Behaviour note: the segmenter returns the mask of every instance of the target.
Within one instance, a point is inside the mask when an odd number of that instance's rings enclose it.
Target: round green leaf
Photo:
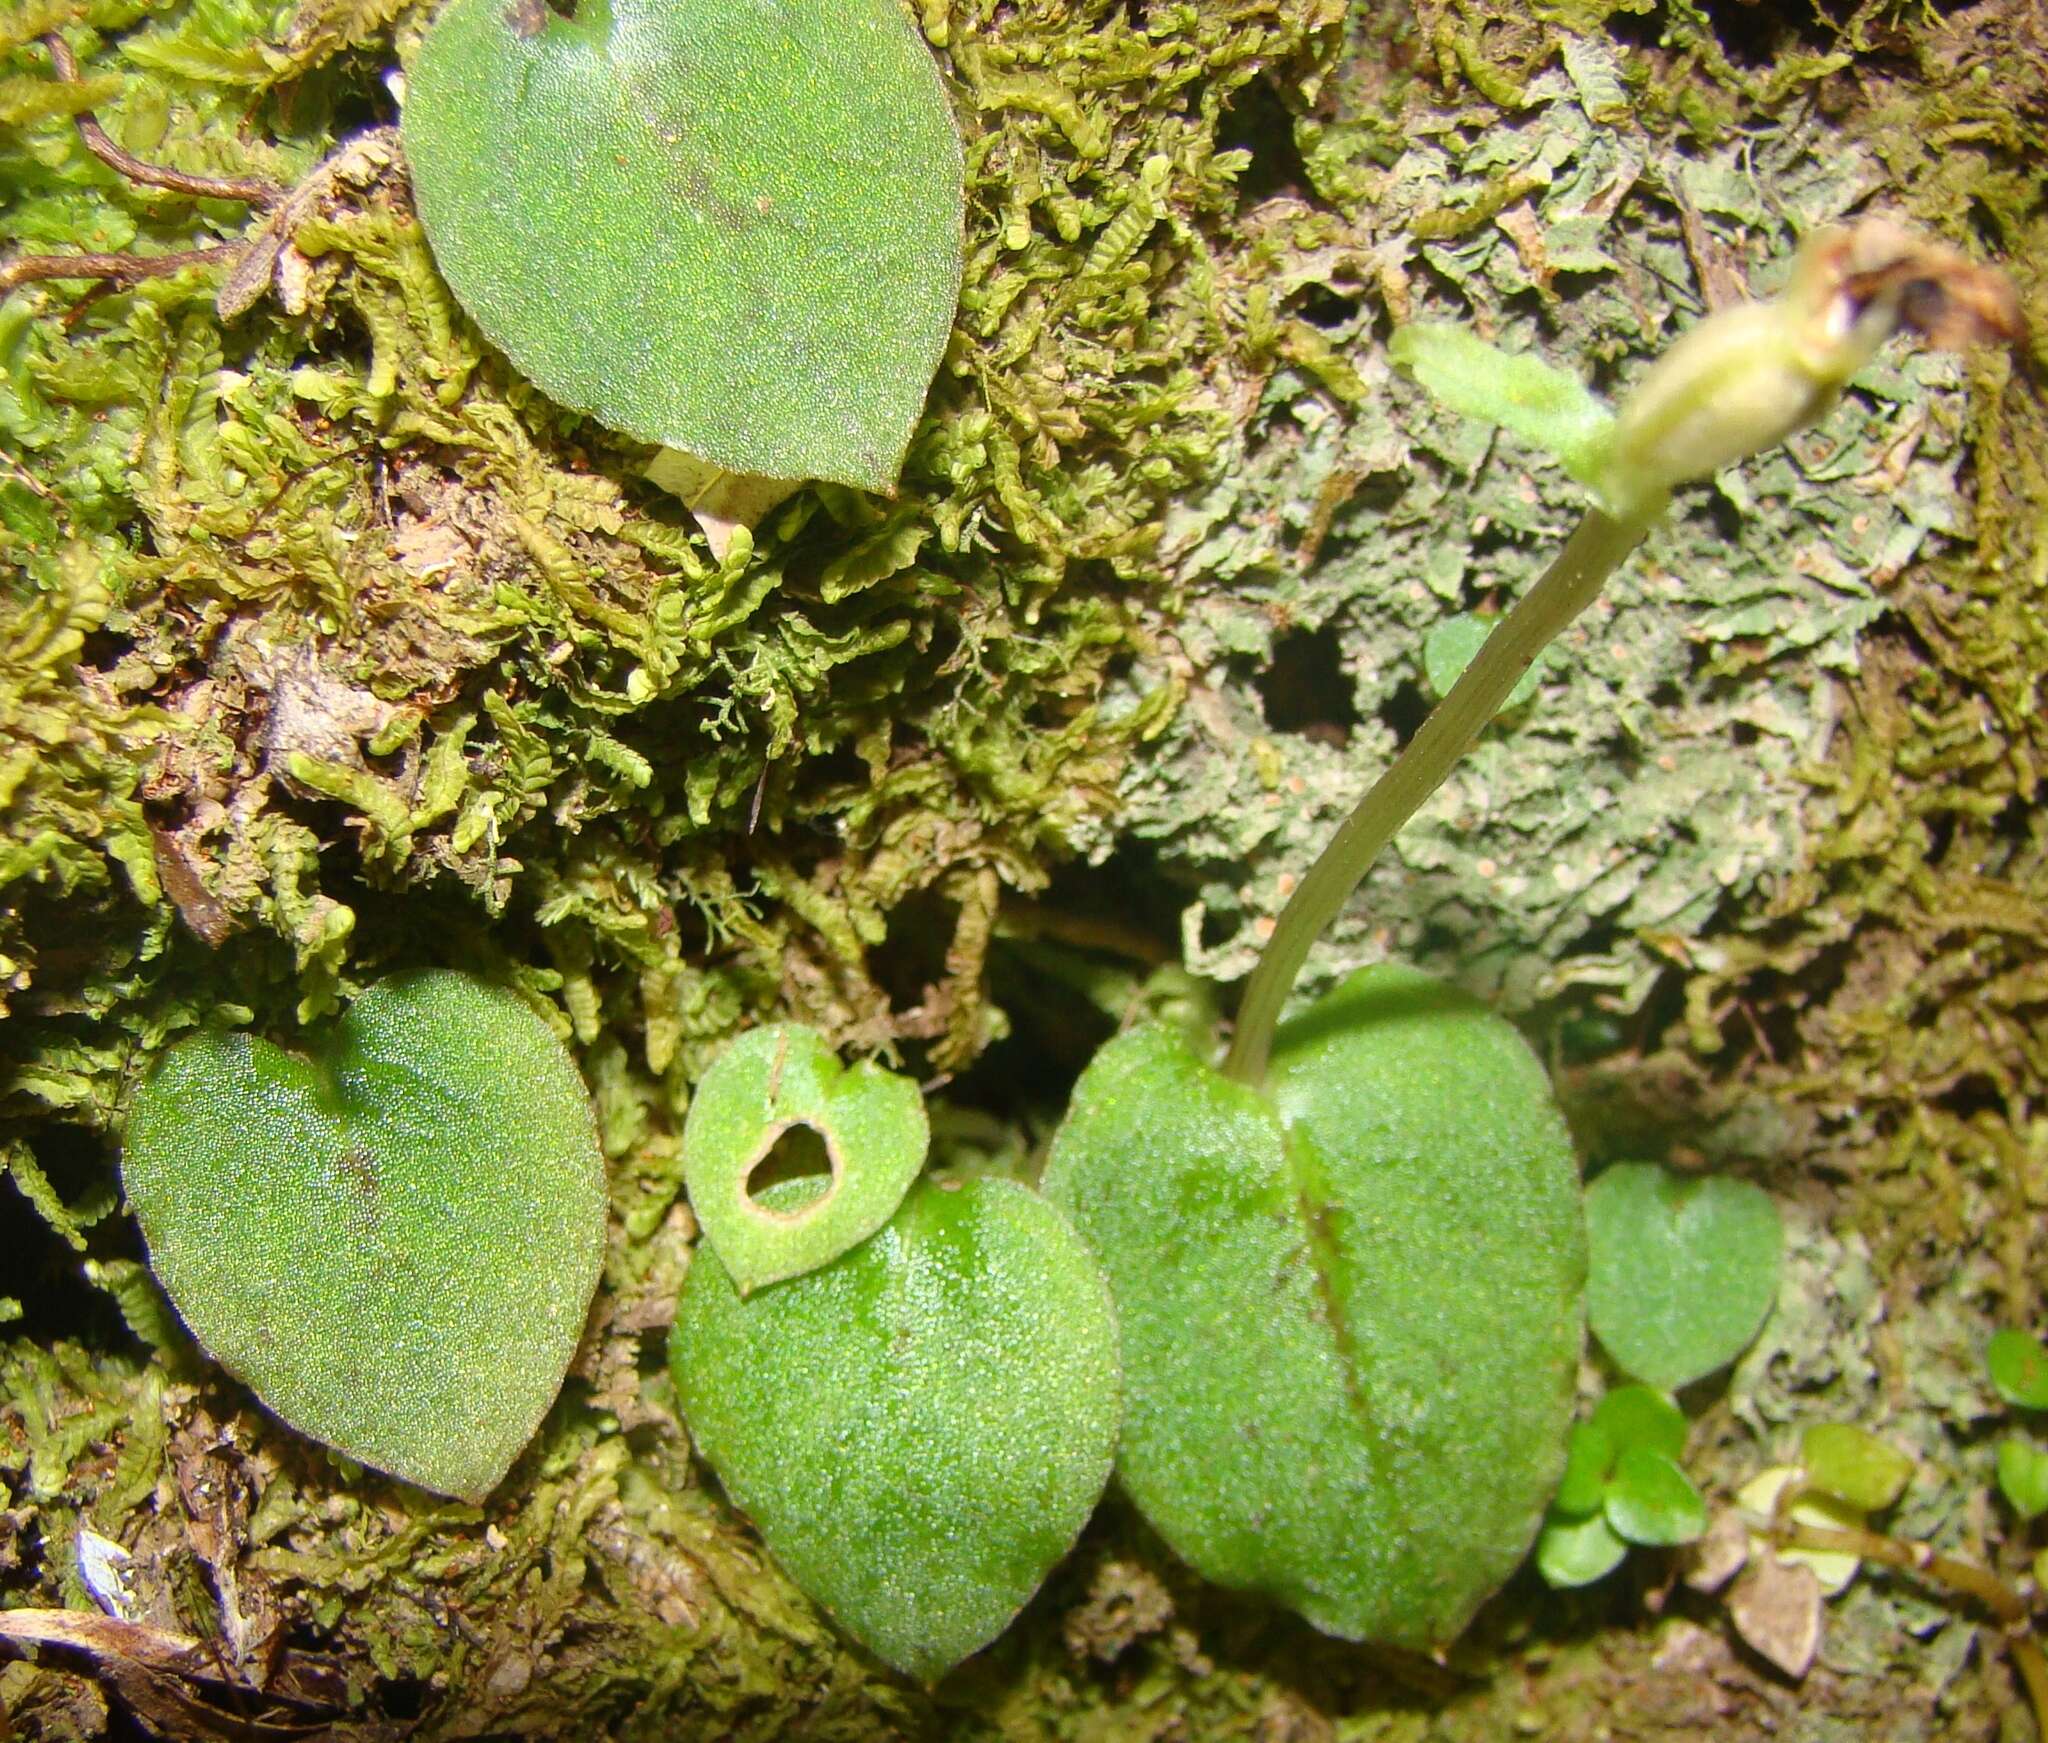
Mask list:
[[[365,1463],[441,1493],[478,1499],[498,1483],[554,1398],[581,1331],[605,1244],[605,1184],[594,1119],[574,1064],[542,1018],[515,996],[455,973],[429,972],[386,981],[362,996],[318,1048],[302,1058],[244,1034],[201,1035],[172,1047],[134,1095],[121,1172],[157,1277],[199,1342],[291,1426]]]
[[[1540,1066],[1513,1030],[1467,998],[1390,967],[1357,975],[1279,1035],[1269,1099],[1216,1073],[1165,1027],[1135,1029],[1102,1048],[1084,1075],[1054,1145],[1043,1186],[1074,1218],[1109,1270],[1123,1338],[1127,1414],[1118,1467],[1128,1492],[1176,1551],[1210,1579],[1275,1595],[1327,1632],[1427,1649],[1451,1639],[1526,1554],[1562,1468],[1582,1326],[1583,1250],[1575,1162]]]
[[[1550,1504],[1552,1513],[1569,1518],[1580,1518],[1599,1511],[1618,1449],[1606,1428],[1587,1421],[1575,1425],[1568,1440],[1564,1473]]]
[[[1781,1236],[1778,1215],[1768,1196],[1751,1183],[1720,1177],[1684,1179],[1650,1163],[1624,1163],[1608,1168],[1586,1190],[1586,1212],[1590,1257],[1588,1312],[1592,1329],[1622,1371],[1653,1385],[1675,1390],[1732,1361],[1757,1334],[1777,1293]]]
[[[1997,1477],[2001,1491],[2022,1519],[2030,1520],[2048,1510],[2048,1453],[2025,1436],[2013,1435],[2000,1442],[1996,1456]]]
[[[1801,1461],[1808,1483],[1864,1512],[1880,1511],[1893,1505],[1915,1469],[1912,1459],[1881,1439],[1853,1425],[1824,1423],[1807,1427],[1802,1434]]]
[[[1995,1388],[2008,1402],[2023,1408],[2048,1409],[2048,1352],[2037,1338],[2007,1327],[1994,1333],[1987,1347],[1987,1363]]]
[[[996,1636],[1075,1541],[1108,1479],[1120,1415],[1115,1323],[1102,1271],[1061,1214],[1027,1188],[998,1178],[918,1183],[885,1228],[829,1265],[741,1299],[715,1252],[700,1247],[685,1281],[670,1342],[672,1372],[694,1442],[794,1580],[885,1662],[929,1680]],[[771,1204],[801,1189],[794,1181],[767,1189]]]
[[[962,273],[962,152],[935,65],[899,0],[821,0],[797,7],[760,0],[449,0],[427,33],[409,77],[402,133],[419,209],[439,265],[466,311],[522,372],[558,401],[634,437],[685,450],[731,472],[890,489],[949,331]]]
[[[1648,1546],[1669,1546],[1692,1542],[1704,1534],[1708,1521],[1705,1503],[1695,1487],[1670,1457],[1641,1443],[1624,1446],[1619,1454],[1603,1500],[1604,1515],[1617,1534],[1627,1541]]]
[[[1670,1398],[1645,1385],[1624,1385],[1604,1394],[1589,1420],[1589,1427],[1606,1437],[1617,1453],[1626,1446],[1640,1445],[1675,1461],[1682,1454],[1688,1431],[1687,1419]]]
[[[923,1166],[930,1132],[918,1086],[867,1061],[845,1070],[818,1034],[800,1025],[777,1024],[750,1031],[726,1049],[698,1086],[684,1126],[684,1175],[692,1207],[711,1246],[741,1294],[816,1269],[871,1235],[887,1222]],[[786,1133],[803,1126],[820,1136],[832,1170],[828,1187],[791,1208],[776,1210],[749,1193],[749,1180]]]
[[[1550,1519],[1544,1524],[1536,1546],[1535,1559],[1540,1576],[1553,1588],[1567,1589],[1590,1584],[1613,1570],[1626,1556],[1627,1545],[1614,1531],[1603,1515],[1597,1512],[1582,1520]]]

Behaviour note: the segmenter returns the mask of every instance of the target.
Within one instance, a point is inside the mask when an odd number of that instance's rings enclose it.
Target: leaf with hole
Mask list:
[[[725,1050],[697,1086],[683,1134],[684,1172],[691,1206],[720,1261],[742,1295],[826,1264],[885,1225],[923,1167],[930,1135],[918,1086],[867,1061],[844,1069],[818,1033],[800,1025],[778,1024],[749,1031]],[[814,1132],[829,1164],[829,1179],[779,1210],[750,1192],[750,1182],[793,1133]]]
[[[1779,1218],[1768,1196],[1751,1183],[1720,1177],[1686,1179],[1649,1163],[1619,1163],[1604,1170],[1586,1190],[1589,1254],[1588,1313],[1593,1332],[1621,1369],[1639,1379],[1670,1390],[1689,1384],[1733,1360],[1755,1338],[1777,1294],[1781,1240]]]
[[[1429,1649],[1452,1638],[1526,1554],[1561,1469],[1582,1332],[1583,1243],[1575,1161],[1541,1067],[1513,1029],[1465,996],[1390,966],[1359,973],[1280,1032],[1266,1094],[1222,1077],[1165,1026],[1138,1028],[1104,1046],[1084,1074],[1054,1145],[1043,1185],[1101,1255],[1117,1302],[1128,1391],[1119,1473],[1128,1492],[1173,1548],[1207,1578],[1278,1597],[1328,1633]]]
[[[670,1340],[671,1365],[688,1428],[698,1448],[796,1583],[879,1656],[903,1671],[930,1680],[998,1634],[1076,1539],[1107,1482],[1117,1433],[1119,1393],[1115,1321],[1102,1271],[1062,1215],[1038,1195],[1011,1181],[985,1177],[949,1184],[920,1180],[884,1229],[827,1266],[741,1299],[715,1251],[700,1250],[687,1274]],[[765,1191],[771,1206],[802,1190],[788,1181]]]
[[[629,435],[685,451],[732,473],[890,489],[949,333],[963,266],[963,169],[960,143],[934,61],[898,0],[820,0],[798,7],[753,0],[449,0],[429,27],[409,76],[402,132],[422,222],[455,297],[515,366],[555,399]]]
[[[605,1182],[593,1115],[574,1064],[543,1018],[516,996],[455,973],[429,972],[387,980],[360,997],[322,1043],[301,1057],[243,1033],[198,1036],[170,1048],[133,1097],[121,1173],[158,1279],[201,1345],[291,1426],[367,1464],[441,1493],[478,1499],[498,1483],[554,1398],[581,1332],[605,1245]]]

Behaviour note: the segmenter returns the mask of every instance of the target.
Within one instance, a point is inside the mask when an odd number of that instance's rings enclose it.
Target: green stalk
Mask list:
[[[1588,513],[1541,578],[1494,629],[1473,661],[1337,832],[1285,906],[1244,991],[1224,1074],[1254,1087],[1263,1081],[1278,1018],[1312,945],[1335,918],[1391,838],[1439,786],[1488,724],[1541,650],[1591,603],[1608,578],[1640,542],[1664,507],[1661,492],[1657,501],[1625,519],[1615,520],[1596,508]]]

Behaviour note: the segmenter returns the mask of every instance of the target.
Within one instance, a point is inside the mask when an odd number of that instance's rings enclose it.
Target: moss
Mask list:
[[[1513,587],[1567,502],[1551,477],[1432,415],[1383,368],[1387,325],[1435,307],[1620,379],[1700,294],[1781,250],[1789,228],[1875,190],[2014,259],[2039,327],[2047,114],[2037,21],[2019,4],[1936,17],[1866,6],[1840,31],[1769,10],[1429,4],[1406,16],[1317,0],[1209,0],[1189,5],[925,3],[970,140],[969,276],[957,329],[897,500],[806,490],[718,563],[627,446],[541,402],[475,339],[440,287],[396,176],[372,158],[329,180],[257,304],[222,321],[218,265],[94,298],[60,282],[0,301],[0,915],[1,1239],[29,1254],[0,1383],[0,1583],[10,1604],[85,1603],[70,1548],[84,1518],[146,1566],[162,1626],[266,1639],[362,1734],[410,1713],[422,1734],[1487,1738],[1538,1729],[1821,1738],[1899,1726],[1986,1737],[2007,1685],[1892,1584],[1836,1625],[1845,1659],[1792,1701],[1688,1603],[1653,1623],[1619,1590],[1563,1600],[1515,1587],[1442,1668],[1367,1657],[1199,1587],[1114,1506],[1012,1634],[926,1702],[837,1644],[690,1464],[657,1357],[688,1239],[673,1138],[688,1085],[737,1027],[774,1012],[938,1074],[1118,1013],[1136,978],[1094,945],[1154,954],[1179,929],[1202,966],[1240,972],[1289,871],[1399,732],[1427,626]],[[1815,1407],[1899,1427],[1928,1471],[1912,1529],[1964,1542],[1983,1477],[1962,1370],[1981,1330],[2039,1316],[2042,858],[2043,412],[1997,365],[1876,375],[1812,446],[1751,475],[1748,501],[1693,504],[1523,722],[1496,733],[1378,881],[1324,965],[1400,950],[1504,993],[1551,1030],[1596,1148],[1683,1142],[1748,1162],[1819,1215],[1780,1338],[1702,1433],[1713,1472],[1742,1475]],[[505,1490],[481,1511],[434,1506],[294,1442],[184,1347],[112,1202],[112,1150],[131,1073],[169,1036],[207,1016],[290,1029],[394,966],[481,965],[548,998],[597,1095],[616,1216],[604,1290],[569,1393]],[[243,0],[31,0],[0,19],[0,214],[25,247],[167,251],[243,237],[244,208],[130,188],[81,149],[69,117],[84,100],[128,149],[193,171],[299,184],[350,126],[389,115],[377,74],[415,39],[423,11],[395,0],[312,0],[282,24]],[[106,1702],[68,1669],[10,1664],[0,1694],[26,1735],[98,1735]],[[939,1111],[952,1142],[1020,1155],[1061,1083]],[[1327,655],[1337,680],[1279,726],[1258,687]],[[35,37],[63,28],[86,82],[61,86]],[[1975,515],[1949,523],[1955,477],[1975,481]]]

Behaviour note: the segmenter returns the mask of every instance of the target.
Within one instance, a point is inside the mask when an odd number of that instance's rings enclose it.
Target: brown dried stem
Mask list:
[[[2039,1736],[2048,1740],[2048,1660],[2030,1626],[2030,1605],[2021,1594],[1990,1570],[1939,1553],[1927,1544],[1894,1538],[1868,1529],[1818,1526],[1780,1517],[1771,1528],[1774,1541],[1783,1548],[1849,1555],[1906,1571],[1980,1603],[2002,1627],[2013,1663],[2027,1692]]]
[[[239,254],[240,244],[226,244],[155,255],[116,253],[82,253],[52,256],[17,256],[0,264],[0,296],[23,284],[56,279],[104,279],[123,286]]]
[[[239,254],[241,244],[224,244],[157,255],[91,252],[62,255],[19,255],[0,263],[0,297],[21,285],[56,279],[96,279],[124,286]],[[80,139],[93,154],[131,182],[177,192],[191,197],[233,200],[267,210],[284,200],[287,191],[261,179],[199,176],[141,160],[114,143],[88,109],[73,117]],[[62,38],[53,33],[43,39],[58,77],[67,84],[79,82],[75,58]]]
[[[227,199],[267,209],[283,198],[286,190],[261,179],[199,176],[135,158],[111,140],[90,111],[81,111],[73,118],[82,141],[92,153],[131,182],[183,193],[193,197]],[[79,82],[75,60],[63,38],[53,33],[43,39],[58,77],[67,84]]]

